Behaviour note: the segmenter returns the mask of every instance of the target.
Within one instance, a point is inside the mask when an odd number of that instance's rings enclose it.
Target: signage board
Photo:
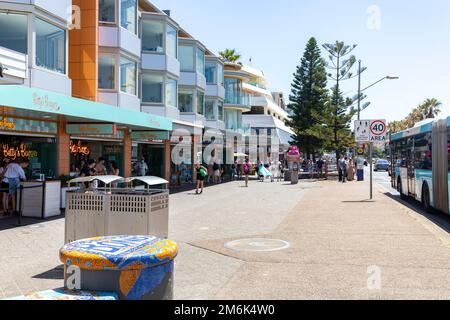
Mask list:
[[[358,143],[374,143],[385,142],[387,138],[386,135],[387,131],[386,120],[356,120],[355,123],[355,141]]]
[[[132,140],[153,141],[160,141],[169,140],[169,132],[167,131],[133,131],[131,135],[132,139]]]
[[[66,133],[68,134],[87,135],[96,135],[100,134],[105,135],[115,135],[117,131],[116,126],[115,124],[95,124],[89,123],[75,124],[71,123],[73,124],[67,124],[66,127]]]

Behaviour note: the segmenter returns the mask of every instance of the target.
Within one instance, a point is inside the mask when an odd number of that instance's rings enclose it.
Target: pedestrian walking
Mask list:
[[[220,171],[220,167],[218,163],[216,162],[214,162],[213,165],[214,178],[213,182],[216,184],[218,184],[220,181],[221,172]]]
[[[348,170],[347,179],[349,181],[354,181],[355,171],[354,163],[352,159],[349,159],[348,162],[348,167],[347,172]]]
[[[341,157],[341,158],[339,161],[339,167],[341,171],[342,178],[341,182],[346,183],[346,181],[348,173],[348,158],[346,157]]]
[[[203,193],[204,185],[204,180],[206,179],[207,175],[207,168],[206,168],[202,165],[198,164],[196,167],[197,179],[196,194],[201,194]],[[199,193],[199,189],[201,190]]]
[[[9,199],[12,203],[11,211],[16,214],[16,199],[17,191],[20,187],[20,181],[26,181],[26,176],[24,170],[29,166],[29,162],[23,159],[20,164],[18,163],[9,163],[6,168],[4,176],[7,179],[9,188],[8,193],[8,200],[6,206],[6,213],[9,214]]]
[[[317,171],[319,175],[320,178],[323,178],[323,170],[324,162],[322,158],[322,157],[320,158],[319,159],[316,164],[317,166]]]
[[[245,178],[245,187],[248,187],[249,176],[250,172],[250,165],[248,157],[245,161],[244,165],[243,166],[243,170]]]
[[[237,168],[238,164],[237,166],[237,161],[235,160],[231,167],[231,172],[232,170],[231,175],[232,175],[231,180],[234,181],[237,177],[238,173]]]
[[[5,215],[9,215],[9,211],[7,210],[9,205],[9,199],[8,195],[9,191],[9,186],[7,178],[5,178],[6,169],[10,161],[9,158],[4,158],[0,168],[0,177],[2,193],[3,214]]]

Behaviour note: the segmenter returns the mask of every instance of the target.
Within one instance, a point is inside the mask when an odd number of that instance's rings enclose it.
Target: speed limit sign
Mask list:
[[[386,141],[386,133],[387,131],[386,120],[372,120],[370,124],[370,142],[382,142]]]

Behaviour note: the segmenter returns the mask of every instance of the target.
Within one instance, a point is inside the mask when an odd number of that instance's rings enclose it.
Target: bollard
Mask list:
[[[149,236],[110,236],[86,239],[73,242],[66,245],[60,250],[60,260],[64,263],[65,277],[65,288],[73,275],[67,272],[70,266],[79,267],[79,282],[80,290],[111,292],[116,292],[120,300],[173,300],[173,280],[174,260],[178,252],[178,247],[176,243],[170,240],[165,240]]]

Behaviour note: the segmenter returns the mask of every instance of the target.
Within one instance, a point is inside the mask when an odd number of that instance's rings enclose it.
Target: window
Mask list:
[[[172,57],[177,58],[177,30],[171,26],[167,25],[166,41],[167,49],[167,55],[171,56]]]
[[[414,159],[411,159],[415,161],[414,166],[415,169],[424,170],[432,170],[432,137],[430,132],[426,134],[422,134],[414,137]]]
[[[203,115],[204,113],[204,112],[205,94],[203,92],[199,91],[197,93],[197,113]]]
[[[114,23],[116,22],[115,15],[115,6],[116,0],[99,0],[99,21],[102,22]]]
[[[115,89],[115,70],[116,60],[114,55],[108,54],[99,54],[99,89]]]
[[[205,74],[206,80],[208,84],[216,84],[216,63],[212,62],[206,62],[205,67]]]
[[[224,119],[224,115],[223,102],[221,101],[219,101],[218,106],[218,120],[223,121]]]
[[[222,86],[224,86],[224,78],[223,69],[223,65],[219,63],[217,69],[217,83]]]
[[[120,73],[121,91],[125,93],[130,93],[128,94],[136,95],[136,62],[133,61],[123,57],[121,57],[120,62]]]
[[[137,28],[136,29],[137,23],[137,5],[136,0],[121,0],[121,26],[134,34],[136,34]]]
[[[225,110],[225,119],[226,129],[235,130],[239,130],[242,126],[242,114],[240,111],[236,110]]]
[[[205,73],[205,64],[204,57],[205,55],[203,51],[197,48],[197,61],[196,65],[197,69],[197,73],[204,75]]]
[[[28,39],[27,32],[27,15],[7,13],[0,13],[0,46],[25,54],[27,54],[27,40]]]
[[[142,101],[148,103],[163,103],[163,86],[164,80],[163,76],[159,75],[143,74],[142,77]]]
[[[177,107],[177,81],[172,79],[168,79],[166,82],[166,105],[169,106],[173,107]]]
[[[214,112],[214,101],[212,100],[206,100],[205,105],[205,116],[206,120],[216,120],[216,118]]]
[[[182,71],[194,71],[194,48],[190,46],[179,46],[179,57],[180,67]]]
[[[65,30],[38,18],[36,20],[36,65],[56,72],[65,73],[66,57],[66,37]]]
[[[164,25],[162,22],[143,20],[142,23],[142,50],[145,51],[156,52],[160,53],[164,52],[163,41],[164,29]]]
[[[191,91],[183,90],[179,90],[178,99],[178,104],[180,112],[193,112],[193,107],[194,93]]]

